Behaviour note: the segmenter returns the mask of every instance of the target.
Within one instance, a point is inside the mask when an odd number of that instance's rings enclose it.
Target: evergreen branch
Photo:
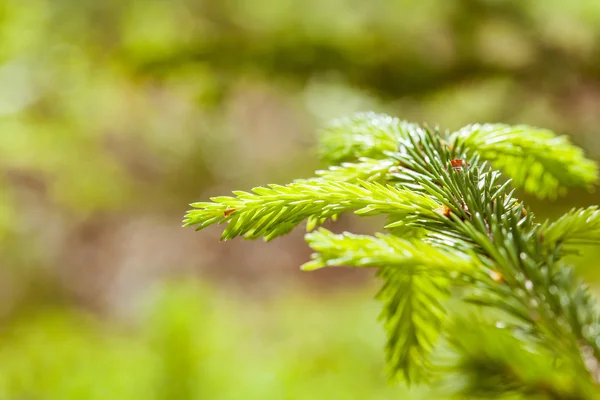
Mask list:
[[[264,236],[267,240],[287,232],[306,218],[309,229],[349,209],[360,215],[386,214],[392,235],[363,236],[349,234],[335,235],[323,229],[306,236],[309,244],[317,253],[304,269],[341,265],[378,268],[384,284],[377,297],[385,303],[382,315],[388,335],[387,357],[392,376],[402,376],[409,382],[426,381],[432,371],[431,354],[441,332],[445,331],[446,313],[441,301],[449,296],[451,285],[459,283],[468,289],[463,299],[478,305],[502,311],[525,343],[535,347],[561,365],[568,365],[587,388],[600,382],[600,311],[589,291],[559,259],[582,244],[597,244],[600,228],[597,207],[573,211],[553,223],[537,224],[525,206],[515,199],[507,181],[480,159],[487,159],[513,178],[512,183],[543,196],[554,196],[569,186],[590,186],[596,178],[596,167],[563,137],[555,137],[551,132],[522,126],[476,125],[464,128],[447,138],[438,131],[368,112],[337,123],[324,134],[322,149],[325,159],[334,162],[359,160],[318,172],[319,177],[282,186],[278,185],[253,189],[253,193],[235,192],[236,197],[216,197],[213,202],[192,204],[197,210],[188,211],[184,223],[201,229],[211,224],[229,222],[221,238],[227,239],[242,235],[249,239]],[[520,371],[514,360],[489,353],[488,360],[499,369],[483,371],[484,375],[518,393],[559,396],[574,394],[561,386],[545,392],[546,378],[538,381]],[[546,359],[539,358],[533,368],[554,368]],[[477,387],[469,387],[466,392],[477,393]]]
[[[368,112],[366,113],[358,113],[351,117],[339,119],[323,130],[320,136],[320,153],[322,158],[330,164],[338,164],[345,161],[352,161],[362,157],[378,159],[384,158],[387,151],[398,151],[398,140],[406,136],[410,130],[420,129],[418,125],[406,122],[386,115]]]
[[[383,285],[376,297],[383,303],[383,309],[380,317],[384,322],[384,326],[387,332],[386,356],[390,378],[404,378],[408,384],[427,382],[433,377],[433,367],[431,357],[437,343],[439,335],[447,318],[447,313],[442,303],[449,295],[450,282],[446,278],[425,273],[417,264],[411,264],[401,268],[390,266],[382,267],[379,271],[379,275],[383,280]]]
[[[504,173],[512,179],[514,185],[540,197],[554,197],[558,194],[563,194],[567,187],[580,187],[589,188],[595,183],[598,177],[598,169],[594,162],[585,158],[581,149],[572,145],[566,136],[557,136],[551,131],[523,125],[512,126],[500,124],[477,124],[464,127],[452,135],[451,139],[458,152],[465,151],[471,154],[478,154],[483,158],[492,161],[494,167],[502,169]]]
[[[562,343],[571,342],[571,346],[580,358],[581,363],[588,371],[596,383],[600,383],[600,344],[597,340],[600,336],[600,310],[596,300],[582,280],[575,275],[573,268],[562,265],[551,278],[547,286],[540,289],[542,299],[546,297],[549,306],[560,319],[559,322],[569,327],[563,333]]]
[[[389,175],[391,169],[393,171],[394,164],[393,160],[385,159],[381,160],[362,157],[355,163],[345,162],[338,166],[332,166],[325,170],[318,170],[315,174],[320,178],[314,178],[336,181],[353,182],[362,181],[369,181],[384,182],[391,177]]]
[[[489,326],[486,322],[475,316],[455,318],[448,328],[448,339],[455,358],[450,362],[454,375],[446,380],[453,391],[463,396],[486,399],[504,398],[508,395],[534,396],[541,399],[562,400],[566,399],[577,400],[595,399],[598,395],[593,385],[574,370],[568,363],[556,364],[554,355],[543,348],[525,342],[507,328]]]
[[[563,249],[569,252],[576,252],[579,247],[585,245],[600,245],[600,212],[597,205],[584,209],[574,209],[565,214],[555,221],[551,222],[547,221],[540,230],[544,242],[546,247],[551,250],[555,250],[559,246]]]
[[[196,226],[198,231],[212,224],[229,223],[223,233],[222,240],[243,236],[249,239],[264,237],[268,240],[289,232],[294,227],[309,217],[318,220],[335,216],[345,211],[353,210],[359,215],[392,214],[398,219],[415,220],[426,216],[435,217],[436,202],[427,196],[407,190],[371,182],[348,183],[322,180],[296,182],[285,186],[272,184],[267,187],[255,187],[251,193],[242,191],[234,191],[235,197],[224,196],[211,198],[212,202],[202,202],[190,204],[197,209],[188,211],[184,220],[184,226]]]
[[[598,327],[598,320],[593,301],[585,289],[573,290],[579,286],[566,279],[559,279],[567,269],[558,264],[558,253],[548,257],[539,245],[538,226],[534,223],[532,214],[526,212],[524,207],[511,196],[507,184],[500,184],[498,174],[487,170],[475,157],[469,166],[453,172],[444,166],[449,150],[434,142],[441,140],[428,131],[418,139],[406,145],[406,153],[396,157],[415,172],[408,172],[415,182],[425,187],[432,181],[442,185],[440,196],[447,196],[449,208],[453,210],[446,220],[445,228],[436,228],[431,223],[424,227],[431,230],[438,229],[438,235],[454,238],[459,241],[459,246],[477,251],[482,272],[487,270],[488,276],[481,274],[475,276],[478,289],[475,303],[504,310],[519,320],[537,337],[543,337],[545,346],[556,351],[559,358],[577,360],[582,367],[584,363],[580,356],[582,343],[591,350],[595,357],[600,357],[599,345],[587,339],[582,327]],[[578,314],[572,311],[573,304],[577,304]]]
[[[324,267],[340,266],[363,267],[381,267],[380,275],[384,281],[384,285],[377,297],[384,303],[384,310],[382,314],[388,334],[387,353],[391,376],[401,375],[409,382],[420,382],[428,379],[431,369],[430,355],[435,346],[441,326],[447,315],[441,302],[448,294],[449,278],[462,274],[470,274],[475,266],[469,256],[436,248],[421,241],[412,241],[391,235],[379,234],[375,237],[348,233],[334,234],[324,229],[306,235],[309,246],[317,252],[313,256],[313,260],[303,265],[303,270],[312,270]]]
[[[537,227],[523,206],[513,198],[506,183],[501,185],[497,172],[487,170],[484,164],[480,165],[477,157],[471,158],[471,163],[460,161],[460,168],[452,169],[452,159],[461,149],[446,147],[439,134],[426,129],[412,134],[401,140],[401,151],[394,156],[402,165],[398,178],[407,182],[414,190],[428,192],[445,206],[445,224],[438,225],[439,221],[429,222],[422,227],[435,232],[443,244],[452,239],[451,245],[478,251],[481,271],[487,271],[487,277],[483,274],[474,275],[478,288],[477,304],[489,306],[505,311],[521,321],[537,337],[544,337],[544,346],[557,352],[557,357],[570,360],[582,367],[585,363],[581,356],[583,346],[591,352],[596,360],[600,359],[598,344],[587,339],[582,327],[598,327],[597,313],[588,292],[584,289],[580,292],[572,290],[576,287],[567,280],[553,281],[553,277],[559,277],[566,269],[556,264],[557,258],[548,258],[538,245]],[[570,308],[574,303],[586,310],[576,315]],[[570,307],[555,306],[566,302]]]
[[[375,236],[359,235],[349,233],[335,234],[325,229],[320,229],[306,235],[307,244],[316,252],[312,255],[313,260],[303,265],[302,270],[313,270],[325,267],[345,266],[356,267],[395,267],[401,270],[410,267],[413,272],[447,276],[451,273],[468,273],[472,271],[473,260],[468,256],[457,251],[452,252],[438,248],[421,241],[414,241],[403,239],[393,235],[379,234]]]

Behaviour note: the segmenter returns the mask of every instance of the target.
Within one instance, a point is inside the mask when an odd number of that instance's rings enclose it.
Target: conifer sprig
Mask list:
[[[541,230],[543,236],[543,240],[548,249],[555,249],[559,244],[564,250],[576,251],[584,245],[600,245],[600,211],[596,205],[585,209],[576,209],[572,210],[553,222],[546,222]]]
[[[345,266],[356,267],[370,267],[393,266],[401,270],[406,267],[414,265],[416,271],[433,275],[447,276],[448,274],[469,273],[472,268],[473,261],[469,255],[450,252],[442,248],[438,248],[419,240],[411,240],[387,234],[378,234],[374,236],[353,234],[346,232],[342,234],[335,234],[322,228],[306,235],[307,244],[314,250],[313,260],[303,265],[302,270],[313,270],[325,267]]]
[[[318,179],[336,181],[354,182],[361,181],[369,181],[384,182],[390,179],[392,173],[398,170],[394,165],[394,161],[387,159],[380,160],[361,157],[355,162],[343,162],[340,166],[334,165],[325,170],[319,170],[314,173],[320,178],[313,178]]]
[[[447,277],[424,272],[420,266],[413,263],[400,269],[391,265],[386,265],[380,268],[378,275],[384,282],[376,297],[383,305],[380,317],[387,332],[386,351],[387,368],[389,377],[403,379],[409,383],[427,383],[432,381],[436,374],[432,359],[432,355],[435,350],[448,316],[444,302],[450,297],[451,282]]]
[[[548,131],[524,126],[474,125],[449,134],[382,115],[365,113],[337,121],[323,132],[321,151],[324,159],[334,164],[311,179],[235,193],[235,197],[217,197],[211,202],[194,204],[186,216],[185,225],[200,229],[215,223],[228,223],[222,238],[243,237],[273,239],[307,219],[309,231],[326,219],[350,210],[360,215],[386,214],[388,234],[372,236],[345,234],[337,235],[323,229],[306,235],[315,255],[303,268],[308,270],[331,266],[378,267],[383,286],[377,297],[383,302],[382,316],[388,335],[386,350],[391,376],[418,383],[433,379],[440,371],[434,355],[440,349],[439,338],[445,335],[449,346],[461,356],[455,359],[455,372],[478,377],[478,384],[463,387],[463,394],[514,394],[589,399],[600,383],[600,311],[592,295],[561,258],[582,246],[600,243],[600,214],[596,207],[571,212],[553,222],[537,223],[532,212],[514,197],[513,184],[546,198],[561,194],[568,186],[588,187],[596,180],[597,168],[576,146]],[[499,325],[506,327],[532,355],[532,366],[546,374],[537,380],[514,363],[522,362],[492,351],[473,353],[453,336],[454,310],[448,311],[444,300],[454,296],[480,308],[492,309]],[[469,368],[487,361],[501,369],[480,372]],[[503,180],[501,173],[488,165],[486,160],[513,179]],[[473,325],[469,333],[481,335],[481,329]],[[562,381],[549,382],[553,370]],[[573,390],[573,381],[586,390]],[[568,370],[577,376],[570,380]]]
[[[286,233],[306,219],[319,220],[337,215],[343,212],[352,210],[359,215],[368,215],[387,214],[408,222],[429,216],[435,216],[435,210],[439,205],[428,196],[405,189],[382,185],[377,183],[360,181],[355,184],[341,181],[325,180],[309,180],[292,183],[288,185],[272,185],[254,188],[252,192],[234,191],[235,197],[223,196],[211,198],[212,202],[200,202],[191,204],[195,209],[188,212],[184,220],[184,226],[195,226],[200,229],[215,223],[229,222],[222,236],[222,240],[243,236],[249,239],[263,237],[268,240]]]
[[[588,188],[595,183],[598,173],[597,165],[592,161],[585,158],[581,149],[572,145],[567,136],[556,136],[553,132],[524,125],[512,126],[501,124],[477,124],[464,127],[452,135],[452,139],[460,150],[478,154],[483,158],[492,161],[494,167],[502,169],[503,173],[510,177],[516,187],[521,187],[539,197],[554,197],[565,192],[567,187],[581,187]]]
[[[505,399],[511,396],[522,395],[516,398],[541,398],[557,400],[562,399],[593,399],[598,393],[594,383],[589,381],[584,374],[574,373],[573,367],[567,363],[548,363],[555,357],[546,350],[526,341],[507,327],[491,325],[486,320],[472,314],[456,318],[448,325],[451,354],[445,362],[449,369],[449,374],[444,381],[448,392],[479,399]],[[475,325],[479,329],[471,329]]]
[[[334,121],[322,131],[319,150],[322,159],[333,165],[344,162],[356,160],[361,157],[366,157],[376,159],[386,158],[385,152],[398,150],[398,141],[407,136],[409,131],[419,129],[418,125],[401,120],[397,118],[371,112],[357,113],[353,117],[342,118]]]

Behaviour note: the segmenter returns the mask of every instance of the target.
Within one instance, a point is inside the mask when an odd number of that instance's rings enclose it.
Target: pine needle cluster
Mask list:
[[[598,176],[597,166],[565,137],[534,127],[495,124],[471,125],[454,132],[445,132],[376,113],[362,113],[334,122],[321,133],[320,154],[330,167],[316,173],[314,178],[298,180],[286,185],[269,185],[193,204],[183,223],[201,229],[213,224],[226,224],[222,239],[243,238],[272,240],[307,220],[307,242],[314,251],[313,258],[302,267],[306,270],[339,266],[377,269],[383,284],[377,297],[383,304],[381,317],[387,333],[386,356],[390,377],[412,384],[453,382],[449,389],[463,396],[489,398],[508,396],[560,399],[600,399],[600,309],[589,290],[563,258],[587,246],[600,244],[600,212],[596,206],[571,211],[554,221],[538,222],[529,208],[515,197],[515,187],[545,199],[561,195],[570,187],[591,188]],[[352,211],[359,216],[386,215],[385,232],[374,235],[336,234],[319,227],[325,220]]]

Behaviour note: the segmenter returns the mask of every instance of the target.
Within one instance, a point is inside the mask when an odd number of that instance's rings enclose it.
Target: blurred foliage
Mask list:
[[[291,102],[290,122],[327,118],[359,108],[398,108],[404,118],[443,124],[452,128],[464,123],[481,121],[526,122],[565,132],[595,133],[597,116],[586,111],[599,101],[598,88],[588,85],[600,78],[600,66],[597,62],[600,8],[596,1],[564,2],[463,0],[457,2],[400,0],[357,4],[349,0],[319,2],[262,0],[260,5],[246,0],[210,1],[109,1],[31,0],[25,8],[17,0],[0,1],[0,86],[4,99],[0,105],[0,128],[6,140],[0,142],[0,156],[9,181],[41,180],[51,199],[73,212],[122,209],[149,201],[149,195],[159,196],[154,202],[163,207],[189,197],[189,192],[240,174],[222,170],[231,169],[233,160],[247,168],[241,181],[287,160],[297,169],[307,151],[286,149],[286,158],[254,154],[252,158],[230,107],[242,91],[274,91],[275,99]],[[301,132],[310,132],[316,123],[309,123]]]
[[[313,396],[348,398],[390,398],[403,391],[385,387],[380,376],[379,337],[372,333],[373,310],[352,300],[283,300],[273,318],[234,312],[242,306],[210,307],[211,328],[206,330],[205,308],[186,303],[186,293],[158,305],[154,316],[125,334],[109,319],[103,323],[81,314],[80,307],[118,316],[156,279],[207,267],[212,278],[247,282],[254,273],[280,287],[279,264],[299,266],[307,256],[282,240],[280,250],[248,252],[242,243],[216,248],[178,232],[179,218],[187,201],[239,187],[248,187],[266,181],[287,181],[315,170],[312,133],[324,120],[366,109],[389,112],[403,118],[456,128],[471,122],[527,123],[567,133],[590,154],[599,156],[600,66],[599,62],[600,4],[595,0],[529,0],[517,2],[498,0],[406,0],[358,2],[353,0],[222,0],[0,0],[0,266],[0,313],[5,331],[0,369],[4,398],[135,398],[203,396],[214,398]],[[577,193],[571,197],[535,210],[541,217],[595,201]],[[297,342],[280,347],[251,329],[266,329],[280,323],[278,341],[290,334]],[[584,259],[588,276],[597,275],[595,253]],[[317,374],[322,363],[339,363],[340,372]],[[243,364],[234,380],[229,356]],[[378,347],[362,354],[358,344]],[[325,285],[340,285],[340,274]],[[182,335],[176,343],[165,339],[174,334]],[[305,328],[306,338],[291,334]],[[376,365],[365,369],[365,359]],[[198,304],[211,304],[208,296]]]
[[[129,327],[109,325],[81,312],[53,308],[41,309],[24,315],[0,333],[0,398],[65,399],[235,399],[246,398],[279,399],[329,398],[360,399],[364,398],[383,399],[404,396],[406,390],[387,386],[379,348],[383,335],[372,318],[378,306],[343,295],[312,300],[293,294],[284,300],[268,304],[241,302],[197,285],[178,283],[157,289],[146,305],[146,309]],[[416,391],[411,398],[424,398]]]

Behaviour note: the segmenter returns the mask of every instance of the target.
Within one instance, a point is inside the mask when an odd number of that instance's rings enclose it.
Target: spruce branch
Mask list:
[[[492,161],[494,167],[502,169],[504,174],[512,178],[514,185],[540,197],[554,197],[558,194],[564,194],[567,187],[581,187],[588,188],[595,183],[598,177],[598,169],[595,163],[585,158],[581,149],[572,145],[566,136],[556,136],[553,132],[524,125],[512,126],[501,124],[476,124],[467,126],[458,131],[451,136],[451,140],[455,143],[458,151],[465,151],[478,154],[483,158]]]
[[[466,274],[471,272],[473,261],[468,254],[457,255],[457,252],[450,252],[442,248],[437,248],[425,242],[418,240],[414,241],[387,234],[378,234],[374,236],[353,234],[346,232],[342,234],[335,234],[322,228],[306,235],[307,244],[314,250],[313,260],[300,267],[305,270],[313,270],[325,267],[345,266],[356,267],[373,267],[392,266],[400,270],[407,267],[415,267],[414,271],[434,275],[446,276],[451,273],[456,274],[460,273]]]
[[[400,220],[412,221],[428,215],[434,215],[438,204],[428,196],[404,189],[387,186],[372,182],[362,182],[352,183],[323,180],[293,182],[288,185],[272,185],[254,188],[252,192],[234,191],[235,197],[223,196],[211,198],[212,202],[200,202],[191,204],[195,209],[188,212],[184,220],[184,226],[196,226],[197,230],[202,229],[212,224],[228,222],[227,228],[223,231],[222,240],[243,236],[249,239],[263,237],[268,240],[286,233],[309,217],[318,220],[335,216],[345,211],[353,210],[358,215],[389,214]]]
[[[441,301],[447,298],[451,280],[460,275],[471,275],[474,269],[473,259],[467,253],[461,256],[418,240],[414,241],[387,234],[379,234],[375,236],[359,235],[348,233],[334,234],[324,228],[306,235],[308,244],[315,252],[312,260],[301,267],[306,271],[331,266],[368,267],[382,267],[379,274],[384,279],[385,283],[377,297],[385,303],[381,316],[389,333],[388,343],[386,347],[390,376],[401,374],[409,382],[420,383],[429,379],[432,372],[430,356],[434,349],[440,329],[446,318],[446,311]]]
[[[439,335],[449,336],[448,343],[457,343],[447,322],[455,317],[446,310],[445,299],[453,297],[497,313],[499,323],[510,328],[511,335],[519,335],[517,348],[536,348],[534,367],[548,375],[567,376],[569,372],[554,366],[565,366],[596,394],[600,394],[600,311],[595,299],[562,258],[582,245],[599,243],[600,221],[596,207],[572,211],[554,222],[538,223],[530,210],[514,196],[513,184],[547,197],[559,194],[568,186],[590,186],[596,179],[596,166],[565,139],[546,130],[500,125],[473,125],[451,134],[368,112],[339,121],[323,132],[323,158],[335,164],[311,179],[253,189],[252,193],[234,191],[235,197],[217,197],[211,202],[193,204],[183,223],[200,229],[215,223],[228,223],[222,237],[271,238],[286,233],[307,218],[309,231],[326,219],[351,210],[360,215],[387,214],[389,233],[372,236],[332,233],[323,229],[307,234],[306,239],[315,252],[305,270],[334,266],[378,267],[383,286],[377,297],[383,304],[382,316],[388,335],[386,349],[391,376],[404,377],[407,382],[423,382],[436,376],[433,355],[439,346]],[[500,395],[509,392],[553,398],[566,393],[580,399],[596,398],[587,391],[578,392],[559,386],[546,390],[550,377],[537,381],[514,364],[522,361],[489,352],[474,353],[463,351],[461,361],[455,361],[455,370],[465,375],[473,374],[465,366],[487,361],[499,369],[480,372],[490,379],[484,390]],[[484,160],[513,178],[507,180]],[[465,389],[471,394],[477,394],[477,386]]]
[[[386,357],[388,368],[388,374],[390,378],[403,378],[408,383],[418,383],[429,382],[435,377],[435,372],[431,358],[447,318],[447,312],[443,303],[449,298],[451,283],[447,278],[424,272],[417,264],[411,263],[400,269],[392,265],[387,265],[381,268],[378,275],[384,282],[376,297],[384,304],[380,317],[387,332]]]
[[[371,112],[366,112],[333,121],[329,126],[322,130],[320,140],[320,154],[323,159],[331,164],[336,164],[346,161],[352,161],[362,157],[378,159],[386,158],[386,151],[396,151],[398,147],[398,142],[401,138],[406,137],[409,131],[416,129],[420,129],[418,125],[385,115]]]
[[[338,166],[334,165],[325,170],[319,170],[314,173],[320,178],[313,179],[319,179],[350,182],[354,183],[358,181],[369,181],[384,182],[392,178],[390,174],[398,169],[394,167],[394,161],[387,159],[380,160],[378,159],[372,159],[364,157],[360,157],[355,163],[345,162]]]
[[[585,209],[576,209],[572,210],[553,222],[547,221],[543,226],[540,232],[543,236],[544,243],[550,250],[555,249],[559,246],[566,251],[575,252],[582,246],[587,245],[600,245],[600,212],[597,206],[592,206]]]
[[[491,399],[504,398],[508,395],[535,396],[542,398],[560,400],[569,399],[573,400],[594,398],[597,393],[596,388],[581,375],[573,373],[572,367],[567,363],[558,364],[547,361],[553,359],[553,355],[545,349],[528,342],[507,327],[490,325],[489,321],[475,315],[456,317],[448,326],[448,337],[450,354],[444,363],[451,368],[451,375],[445,379],[450,391],[471,398]]]

